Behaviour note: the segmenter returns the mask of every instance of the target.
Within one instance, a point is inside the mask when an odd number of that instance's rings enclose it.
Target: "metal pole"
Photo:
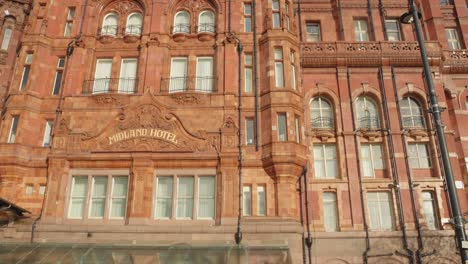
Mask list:
[[[444,129],[442,123],[439,105],[429,64],[427,57],[427,53],[424,44],[424,40],[417,9],[413,0],[409,0],[410,10],[414,20],[414,24],[419,45],[422,60],[424,68],[424,75],[430,99],[431,107],[431,112],[434,119],[435,127],[440,150],[447,188],[450,202],[452,205],[451,211],[453,224],[454,226],[456,239],[460,252],[462,263],[465,264],[468,260],[468,250],[462,247],[462,242],[466,241],[466,236],[464,228],[464,220],[461,214],[459,202],[451,165],[450,160],[449,153],[446,141]]]

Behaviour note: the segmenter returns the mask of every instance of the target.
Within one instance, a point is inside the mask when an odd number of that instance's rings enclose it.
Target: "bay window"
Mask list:
[[[283,57],[283,53],[282,48],[279,47],[274,49],[274,53],[275,73],[275,86],[278,87],[284,87],[284,76]]]
[[[17,132],[19,120],[19,116],[13,116],[11,120],[11,123],[10,130],[8,138],[7,143],[15,143]]]

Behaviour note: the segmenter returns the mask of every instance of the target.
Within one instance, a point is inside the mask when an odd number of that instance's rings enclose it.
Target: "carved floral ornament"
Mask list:
[[[142,12],[142,6],[136,1],[128,0],[125,0],[121,1],[115,1],[105,8],[110,11],[111,10],[116,12],[121,15],[126,15],[132,12],[137,11]],[[106,0],[92,0],[93,2],[97,4],[101,4],[105,5]]]
[[[167,5],[165,11],[164,9],[164,13],[166,16],[169,12],[169,10],[172,10],[174,6],[178,9],[184,9],[190,11],[194,13],[197,13],[204,10],[213,10],[211,11],[219,10],[217,11],[220,15],[222,13],[222,9],[220,8],[218,3],[212,3],[211,1],[207,0],[183,0],[181,1],[177,0],[173,0]]]

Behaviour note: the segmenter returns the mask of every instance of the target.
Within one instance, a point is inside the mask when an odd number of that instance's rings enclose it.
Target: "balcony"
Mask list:
[[[372,131],[380,130],[381,128],[381,126],[380,121],[378,117],[368,116],[360,118],[359,118],[357,122],[357,126],[359,130]]]
[[[340,65],[362,67],[372,67],[384,65],[401,66],[422,66],[422,61],[420,56],[419,45],[415,42],[308,42],[302,44],[302,50],[303,56],[301,60],[303,67],[315,68],[324,67],[336,67]],[[432,65],[436,65],[440,64],[442,54],[439,43],[434,41],[427,41],[426,44],[429,59]]]
[[[408,117],[404,117],[402,118],[403,128],[410,130],[424,130],[426,127],[424,121],[424,117],[422,116],[412,116]]]
[[[85,80],[83,86],[83,94],[93,94],[110,93],[133,94],[137,92],[138,82],[138,78],[98,78],[100,79]]]
[[[468,50],[444,50],[443,53],[443,66],[442,71],[445,73],[464,73],[464,74],[468,73]]]
[[[172,77],[170,78],[165,78],[161,79],[161,92],[166,93],[172,93],[192,91],[204,93],[210,93],[217,92],[216,83],[217,79],[214,77]]]
[[[327,117],[316,117],[318,118],[313,118],[311,121],[311,126],[312,130],[321,131],[330,131],[335,129],[335,122],[333,118]]]

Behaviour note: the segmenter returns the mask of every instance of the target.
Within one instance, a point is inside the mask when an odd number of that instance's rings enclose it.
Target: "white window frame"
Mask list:
[[[332,129],[335,127],[334,122],[334,114],[333,107],[330,101],[323,97],[320,96],[312,98],[309,105],[311,128],[328,128]],[[315,107],[314,104],[316,102],[318,103],[318,107]],[[318,116],[314,114],[318,112]],[[329,118],[329,120],[325,120],[325,118]],[[327,123],[330,123],[329,128]]]
[[[419,100],[418,100],[410,96],[407,96],[402,99],[402,103],[400,104],[401,108],[401,116],[403,121],[403,126],[407,128],[411,128],[415,127],[426,128],[425,121],[422,107]],[[409,127],[405,120],[407,119],[405,118],[409,118],[411,122],[410,123],[411,126]],[[419,126],[416,121],[417,119],[421,125]]]
[[[275,74],[275,87],[279,88],[283,88],[285,84],[284,76],[284,72],[283,51],[281,47],[275,47],[274,50],[274,54]]]
[[[387,37],[388,41],[400,41],[402,40],[401,29],[399,21],[396,19],[387,19],[385,20],[387,32]],[[395,24],[397,29],[395,30],[390,30],[388,25],[390,24]],[[391,39],[391,34],[392,36],[396,35],[396,37],[395,39]]]
[[[108,207],[109,207],[108,211],[109,219],[123,219],[126,217],[127,213],[128,199],[129,181],[129,177],[125,175],[120,176],[118,175],[114,175],[111,177],[111,188],[109,198]],[[115,179],[120,177],[121,178],[127,178],[127,186],[126,195],[124,196],[114,196],[115,184]],[[114,217],[113,218],[112,214],[114,207],[114,202],[113,204],[114,199],[120,199],[120,200],[124,199],[125,201],[125,209],[124,216]]]
[[[190,25],[191,17],[190,13],[184,10],[178,12],[174,15],[173,34],[180,33],[186,33],[184,34],[190,33]],[[183,14],[188,16],[188,23],[183,23],[179,21],[178,22],[178,17],[182,15],[184,15]],[[178,26],[182,25],[184,26],[179,29],[178,30]],[[187,27],[189,28],[184,28]]]
[[[186,57],[172,57],[171,60],[170,78],[169,82],[168,91],[170,93],[187,91],[187,80],[188,62],[188,58]],[[176,61],[184,62],[185,64],[185,70],[183,73],[179,73],[175,74],[174,67],[174,65]],[[173,80],[173,79],[181,78],[182,81],[180,82],[176,80]],[[183,87],[178,87],[181,86]]]
[[[448,45],[450,50],[457,50],[461,49],[461,44],[457,28],[445,28],[446,35],[448,43]]]
[[[312,22],[306,22],[306,41],[309,42],[318,42],[322,41],[321,31],[321,27],[320,22],[316,22],[310,21]],[[313,30],[308,30],[311,29],[316,27],[317,31],[318,32],[313,32]]]
[[[292,89],[296,90],[297,89],[296,74],[295,57],[295,52],[291,50],[290,54],[291,70],[291,85]]]
[[[135,93],[137,88],[136,85],[137,85],[138,67],[138,58],[123,58],[121,61],[120,69],[119,80],[118,92],[121,93],[128,94]],[[135,72],[130,74],[135,76],[122,76],[129,73],[123,73],[124,69],[124,65],[128,62],[133,62],[135,67]]]
[[[339,231],[339,218],[337,202],[337,194],[334,192],[323,192],[322,197],[323,214],[324,228],[326,232],[335,232]],[[329,206],[333,206],[334,214],[334,216],[330,215],[329,216],[326,209],[325,209],[327,205]],[[334,227],[327,221],[328,219],[334,217],[335,225]],[[333,199],[327,199],[329,198],[327,194],[329,194],[333,195]]]
[[[214,79],[214,61],[213,57],[205,56],[203,57],[197,57],[196,72],[196,77],[195,90],[199,92],[201,92],[210,93],[214,91],[215,80]],[[211,65],[210,73],[207,75],[199,75],[200,65],[200,61],[204,61],[203,60],[209,61]]]
[[[66,21],[64,31],[64,35],[65,37],[69,37],[71,34],[71,33],[76,12],[76,8],[74,7],[68,7],[68,12]]]
[[[257,216],[266,216],[267,214],[267,195],[266,186],[264,185],[257,185],[256,191],[257,201]],[[264,207],[262,210],[261,206],[262,200],[263,199],[263,203]],[[260,195],[260,193],[263,193],[263,198]],[[262,212],[260,211],[264,210],[264,212]]]
[[[216,198],[216,177],[214,176],[198,176],[197,179],[197,187],[196,187],[198,190],[197,195],[198,193],[197,201],[196,203],[194,202],[196,205],[197,215],[197,219],[206,220],[212,220],[215,218]],[[213,217],[201,217],[200,214],[200,200],[203,199],[211,199],[213,203]],[[200,183],[202,178],[212,178],[214,179],[213,184],[213,195],[211,196],[206,195],[202,195],[200,191],[201,184]]]
[[[429,191],[425,190],[421,192],[421,194],[422,206],[424,218],[426,222],[427,228],[430,230],[436,230],[440,228],[439,221],[439,216],[437,208],[436,196],[434,191]],[[430,204],[431,212],[428,212],[426,204]],[[431,225],[430,223],[429,218],[433,218],[433,222]],[[429,194],[429,197],[425,197],[426,195],[424,194]]]
[[[242,190],[243,190],[242,194],[243,206],[243,216],[252,216],[252,186],[250,185],[244,185]],[[246,193],[248,193],[249,197],[248,201],[246,198]],[[249,210],[246,209],[249,208]]]
[[[363,177],[370,178],[374,178],[375,176],[375,171],[377,170],[381,170],[385,169],[385,162],[384,155],[383,144],[379,143],[362,143],[361,146],[361,158],[363,161],[361,166],[362,166]],[[365,164],[363,163],[368,162],[369,165],[370,163],[370,171],[372,171],[372,175],[366,175],[366,169],[364,168]],[[363,153],[364,149],[364,148],[368,148],[369,157],[364,157]],[[380,156],[382,166],[379,167],[375,164],[378,164],[377,159]],[[380,149],[379,153],[375,153],[376,149],[374,148],[378,148]]]
[[[9,129],[9,134],[8,138],[7,143],[11,144],[15,143],[18,131],[19,121],[19,116],[12,116],[10,130]]]
[[[107,14],[106,14],[103,19],[101,31],[101,35],[106,36],[116,36],[118,32],[118,24],[119,18],[118,14],[112,12]],[[116,24],[111,24],[107,19],[112,16],[116,18]],[[111,28],[109,29],[111,30],[104,29],[107,27]]]
[[[410,161],[410,168],[413,169],[431,169],[432,167],[432,161],[430,147],[428,143],[426,142],[409,142],[408,145],[408,157]],[[422,163],[423,160],[427,161],[428,165],[428,167],[424,167],[422,166],[423,162]],[[417,166],[413,167],[413,163],[415,163],[411,161],[413,160],[417,161]],[[420,155],[423,153],[427,154],[425,155],[427,156]],[[416,157],[411,155],[412,154],[416,154]],[[414,150],[416,151],[411,151]]]
[[[200,32],[207,32],[214,33],[216,30],[215,15],[212,11],[208,10],[201,11],[198,17],[198,27],[197,31]],[[204,14],[209,14],[210,18],[210,22],[208,23],[201,23],[202,17],[202,15],[206,15]],[[205,24],[207,25],[202,25]]]
[[[49,147],[51,142],[52,136],[53,121],[51,120],[47,120],[45,124],[45,126],[43,140],[42,146],[45,147]]]
[[[126,23],[125,32],[126,35],[132,35],[139,36],[142,34],[143,24],[143,16],[141,13],[137,12],[132,12],[132,13],[128,15]],[[138,24],[130,24],[130,19],[135,16],[138,17],[140,19]],[[133,28],[134,26],[135,28],[135,29]]]
[[[109,92],[112,87],[111,86],[112,73],[113,63],[113,59],[107,58],[101,58],[96,60],[96,64],[95,71],[93,86],[93,94],[105,93]],[[100,69],[99,67],[100,63],[105,63],[103,62],[107,62],[107,64],[110,62],[109,76],[105,76],[104,78],[101,77],[97,78],[98,76],[98,72]],[[102,85],[104,89],[100,89],[101,87]]]
[[[250,117],[249,117],[245,118],[246,133],[245,134],[245,144],[248,145],[255,145],[255,128],[254,119]],[[250,126],[252,131],[248,131],[250,130],[249,128]],[[252,136],[252,138],[249,137]],[[250,125],[248,124],[251,123]]]
[[[395,221],[394,223],[395,214],[393,206],[393,199],[391,191],[380,191],[378,192],[368,192],[366,197],[367,201],[367,205],[369,221],[369,226],[372,231],[391,231],[395,229]],[[379,226],[372,226],[372,220],[370,212],[370,203],[373,202],[377,204],[378,214],[379,219],[378,219]],[[383,217],[384,206],[388,205],[390,207],[388,208],[390,215],[390,225],[391,224],[390,228],[383,227],[384,221],[383,222],[384,216]],[[377,193],[377,198],[372,200],[369,196],[370,193]]]
[[[369,41],[370,39],[369,34],[369,30],[368,21],[365,19],[357,18],[359,19],[354,19],[354,27],[355,41],[362,42]],[[364,26],[365,24],[365,28]]]
[[[34,186],[31,184],[27,184],[25,190],[25,194],[29,196],[32,195],[33,195],[34,190]]]
[[[252,32],[252,17],[253,7],[251,2],[244,2],[243,14],[244,18],[244,31],[245,33],[249,33]],[[250,9],[250,12],[246,11],[249,10],[247,7],[251,8]],[[250,26],[247,26],[248,25]]]
[[[252,93],[253,91],[253,83],[255,76],[254,78],[253,67],[253,55],[250,53],[245,53],[244,56],[244,92],[247,93]],[[250,74],[250,79],[249,81],[248,74],[249,72]]]
[[[157,175],[155,180],[156,184],[154,194],[155,192],[154,199],[154,213],[153,215],[154,219],[165,220],[170,220],[175,213],[174,210],[175,205],[174,202],[174,192],[175,188],[174,183],[174,177],[171,175]],[[170,213],[169,217],[165,217],[157,216],[157,210],[158,199],[165,199],[170,201],[171,207]],[[160,178],[169,178],[172,180],[171,187],[171,192],[170,196],[163,196],[159,194],[158,190],[160,182]]]
[[[58,59],[56,72],[52,89],[52,95],[58,95],[60,92],[62,80],[64,76],[63,77],[63,73],[65,65],[65,58],[63,57],[59,57]],[[60,77],[61,75],[60,80],[58,77],[60,73],[61,74]],[[58,84],[58,88],[57,86]]]
[[[277,132],[278,136],[277,138],[279,142],[287,142],[288,140],[288,118],[288,114],[285,112],[279,112],[281,113],[277,113]],[[280,131],[283,129],[279,129],[283,126],[280,121],[281,121],[284,115],[284,131]]]
[[[280,8],[281,10],[280,0],[272,0],[272,28],[275,29],[280,29],[281,27],[281,17]]]
[[[2,50],[8,50],[9,45],[12,37],[13,35],[13,29],[9,28],[5,28],[2,42],[1,49]]]
[[[106,218],[106,214],[108,213],[109,207],[108,201],[109,189],[109,180],[107,176],[96,175],[92,175],[94,176],[91,176],[91,186],[89,196],[89,201],[88,212],[87,214],[89,219],[102,219]],[[106,182],[105,196],[96,196],[94,195],[95,183],[96,178],[105,178]],[[93,199],[99,199],[104,201],[104,207],[102,217],[98,216],[91,216],[91,214],[93,207]]]
[[[314,167],[315,178],[318,179],[338,179],[339,175],[339,171],[338,158],[337,148],[336,144],[333,143],[329,144],[330,143],[324,144],[320,143],[318,144],[314,144],[313,148],[314,152]],[[320,162],[322,167],[324,168],[324,172],[326,174],[322,176],[321,177],[317,171],[317,166],[316,168],[315,164],[319,162]],[[336,174],[334,175],[330,175],[331,172],[328,171],[328,166],[327,166],[329,162],[335,163],[334,164]],[[333,156],[327,156],[327,148],[333,149]],[[319,150],[321,154],[321,157],[317,157],[316,158],[315,153]]]
[[[19,90],[22,91],[27,87],[30,75],[31,75],[31,70],[33,58],[33,53],[27,52],[29,53],[26,53],[25,61],[24,65],[21,79],[20,83]],[[28,70],[27,73],[26,75],[26,70]],[[26,76],[26,80],[25,78]]]

